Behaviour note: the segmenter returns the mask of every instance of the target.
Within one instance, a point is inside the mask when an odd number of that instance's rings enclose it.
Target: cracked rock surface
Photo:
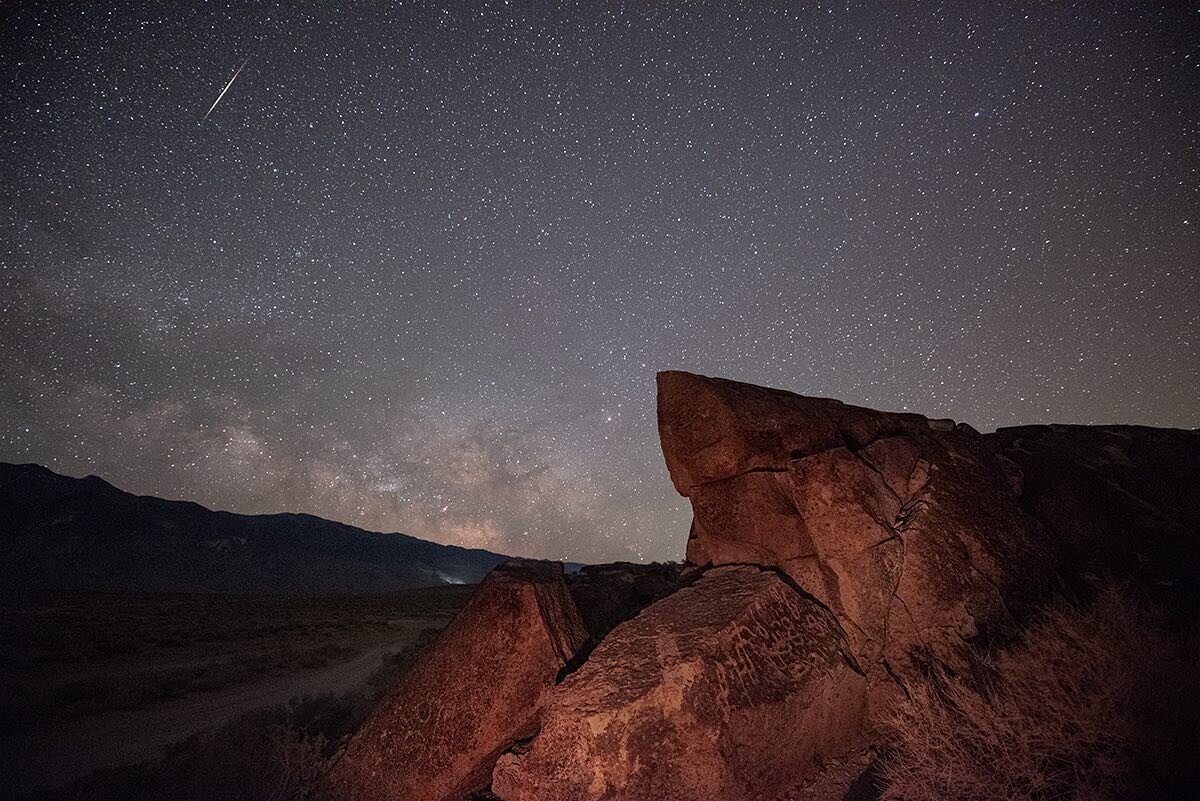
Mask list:
[[[858,735],[866,683],[850,655],[846,641],[831,613],[776,571],[738,564],[709,570],[698,581],[657,602],[610,632],[580,669],[566,678],[554,693],[543,714],[543,728],[528,747],[502,756],[493,775],[492,792],[505,801],[579,801],[597,799],[652,801],[698,797],[734,801],[773,798],[803,778],[813,765],[844,752]]]
[[[673,801],[681,799],[845,801],[875,787],[876,722],[936,662],[955,672],[972,670],[972,646],[993,644],[1044,601],[1051,585],[1083,591],[1101,575],[1135,582],[1189,624],[1200,601],[1200,432],[1125,426],[1028,426],[984,435],[953,421],[884,412],[680,371],[658,375],[658,420],[663,453],[675,487],[694,507],[685,565],[599,565],[585,567],[565,583],[560,565],[515,562],[498,568],[409,676],[404,677],[360,732],[334,770],[336,797],[370,799],[500,798],[506,801]]]
[[[658,376],[658,417],[664,457],[676,489],[691,500],[695,516],[686,554],[692,564],[756,563],[780,568],[836,615],[854,656],[870,675],[872,705],[886,706],[931,658],[955,667],[965,660],[964,643],[1010,620],[1009,604],[1018,603],[1045,578],[1050,551],[1039,524],[1021,508],[1019,470],[971,427],[909,414],[888,413],[685,372],[664,372]]]

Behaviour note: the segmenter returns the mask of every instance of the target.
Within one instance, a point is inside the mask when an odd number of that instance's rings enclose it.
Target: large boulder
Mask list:
[[[468,794],[486,787],[496,758],[515,742],[536,733],[542,703],[558,676],[587,640],[586,631],[565,585],[562,565],[547,562],[513,561],[502,564],[485,578],[465,609],[448,626],[425,655],[387,695],[352,740],[327,777],[330,796],[347,801],[458,801]]]
[[[676,489],[691,500],[694,516],[687,557],[696,565],[746,563],[777,566],[835,613],[846,633],[854,656],[877,681],[883,704],[895,696],[896,684],[916,679],[929,659],[962,666],[968,652],[963,643],[1011,620],[1010,607],[1031,596],[1048,574],[1049,549],[1037,522],[1022,510],[1020,470],[971,427],[914,415],[880,412],[822,399],[681,372],[665,372],[658,375],[658,420],[664,456]]]
[[[814,765],[844,752],[860,731],[865,683],[833,615],[776,571],[750,566],[729,566],[708,570],[697,582],[674,592],[613,629],[581,667],[558,686],[544,712],[542,729],[531,745],[500,757],[491,788],[503,801],[539,801],[720,799],[730,801],[773,798],[809,773]]]

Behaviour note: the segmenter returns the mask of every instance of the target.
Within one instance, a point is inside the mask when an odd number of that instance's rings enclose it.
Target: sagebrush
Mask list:
[[[898,707],[885,725],[893,750],[884,767],[886,786],[883,797],[891,801],[978,801],[1050,801],[1060,799],[1108,801],[1140,795],[1174,769],[1162,761],[1188,736],[1180,727],[1194,679],[1189,675],[1177,641],[1154,606],[1129,588],[1106,587],[1086,605],[1062,602],[1044,612],[1013,647],[990,656],[982,655],[990,680],[965,679],[934,669],[927,683],[909,688],[909,698]]]

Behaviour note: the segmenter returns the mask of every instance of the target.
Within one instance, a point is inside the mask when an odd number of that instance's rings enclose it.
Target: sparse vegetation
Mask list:
[[[1016,645],[987,659],[995,680],[970,682],[942,671],[931,674],[929,683],[909,688],[911,694],[887,723],[893,751],[886,763],[886,799],[890,801],[1031,801],[1114,801],[1118,799],[1156,797],[1173,778],[1178,782],[1180,764],[1164,764],[1163,757],[1195,741],[1183,730],[1196,700],[1187,696],[1194,682],[1178,643],[1158,611],[1135,591],[1110,587],[1099,591],[1089,605],[1061,604],[1047,608]]]
[[[318,797],[319,779],[340,742],[350,734],[371,708],[364,698],[323,696],[318,698],[294,699],[289,705],[248,713],[215,731],[196,736],[172,747],[164,756],[149,763],[99,772],[83,782],[39,797],[45,801],[148,801],[168,798],[177,801],[311,801]]]
[[[129,801],[171,798],[258,801],[313,798],[315,781],[329,758],[469,597],[473,587],[438,587],[377,596],[286,597],[77,595],[32,598],[4,605],[6,625],[0,633],[0,745],[8,749],[48,731],[73,731],[93,720],[105,732],[105,721],[140,708],[156,721],[156,711],[174,703],[203,716],[206,698],[228,698],[240,688],[304,687],[318,696],[268,708],[245,706],[246,713],[222,725],[238,712],[189,729],[204,732],[167,747],[187,734],[158,729],[124,733],[157,740],[159,757],[138,765],[105,769],[56,790],[16,793],[26,799],[117,799]],[[305,679],[349,663],[386,647],[383,664],[357,678],[349,695],[329,695],[331,687]],[[37,754],[36,765],[25,766],[31,777],[47,764],[68,765],[76,752],[65,745],[79,738],[47,739],[57,751]],[[194,715],[161,718],[193,725]],[[0,779],[0,797],[10,798],[8,782]],[[246,693],[251,704],[260,694]]]
[[[0,630],[1,728],[9,730],[49,721],[143,708],[162,701],[304,670],[315,670],[353,658],[370,645],[395,639],[398,625],[410,628],[414,618],[427,618],[438,628],[467,600],[470,587],[446,587],[370,596],[281,597],[113,594],[76,594],[33,598],[0,606],[6,623]]]

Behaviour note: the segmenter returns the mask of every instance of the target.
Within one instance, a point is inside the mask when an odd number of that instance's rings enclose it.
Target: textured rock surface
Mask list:
[[[543,729],[528,748],[501,757],[493,777],[492,791],[506,801],[721,799],[727,800],[773,798],[804,776],[814,764],[846,750],[860,728],[865,680],[853,666],[834,616],[775,572],[746,565],[714,569],[614,629],[583,665],[557,688],[543,715]]]
[[[331,772],[327,786],[332,797],[346,800],[433,801],[457,799],[486,786],[496,757],[516,741],[534,734],[545,693],[586,640],[586,632],[564,583],[562,566],[554,563],[515,561],[498,566],[481,584],[467,607],[456,617],[421,660],[385,698],[356,735]]]
[[[1035,426],[984,435],[952,421],[875,411],[724,380],[671,371],[659,375],[659,428],[670,477],[695,510],[687,552],[691,566],[589,566],[565,582],[555,565],[515,565],[497,571],[429,655],[364,727],[335,771],[340,798],[451,799],[490,785],[503,801],[626,801],[874,797],[873,722],[934,659],[956,670],[970,666],[968,644],[1010,627],[1018,612],[1043,600],[1047,585],[1088,584],[1092,573],[1128,574],[1190,616],[1199,600],[1200,432],[1124,427]]]
[[[1023,512],[1020,500],[1020,470],[970,427],[910,414],[887,413],[689,373],[671,372],[659,374],[658,414],[663,451],[675,487],[693,503],[694,521],[687,552],[690,563],[715,565],[747,562],[777,566],[836,613],[858,661],[873,675],[914,679],[923,660],[934,658],[954,665],[964,657],[962,643],[1009,618],[1008,604],[1019,603],[1031,586],[1046,577],[1047,544],[1036,521]]]

